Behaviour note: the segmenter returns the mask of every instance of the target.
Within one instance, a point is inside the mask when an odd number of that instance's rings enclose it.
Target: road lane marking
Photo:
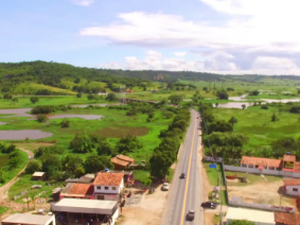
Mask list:
[[[181,221],[180,225],[183,225],[185,216],[185,210],[186,206],[187,194],[189,183],[190,170],[193,152],[194,142],[195,135],[195,131],[197,126],[196,123],[197,123],[197,119],[196,118],[195,126],[193,134],[193,136],[191,150],[189,161],[188,168],[188,170],[186,184],[184,198],[183,208],[182,210]]]

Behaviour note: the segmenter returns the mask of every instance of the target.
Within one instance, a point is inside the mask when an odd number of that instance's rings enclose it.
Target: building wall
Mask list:
[[[94,192],[95,194],[99,193],[103,193],[103,194],[107,193],[120,194],[124,186],[124,180],[122,179],[120,186],[111,186],[105,185],[107,186],[103,185],[94,185]],[[107,187],[107,189],[104,188]],[[112,189],[115,188],[115,190]],[[99,188],[100,186],[100,190]]]
[[[113,215],[112,217],[112,221],[111,225],[114,225],[116,221],[117,217],[118,219],[119,213],[119,209],[117,209]]]
[[[300,194],[300,187],[299,185],[297,186],[285,186],[286,193],[290,195],[297,196]]]
[[[255,223],[255,225],[275,225],[276,223],[275,222],[271,223],[264,223],[252,221],[250,221]],[[227,219],[227,223],[225,224],[229,224],[232,220],[228,218]]]
[[[68,195],[60,195],[60,200],[64,198],[70,198],[85,199],[94,199],[93,196],[87,196],[83,197]]]

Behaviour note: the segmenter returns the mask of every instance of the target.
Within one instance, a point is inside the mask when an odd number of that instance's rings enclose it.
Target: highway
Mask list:
[[[191,110],[191,122],[188,128],[184,142],[179,157],[178,163],[176,167],[172,183],[170,187],[169,193],[162,219],[161,225],[183,225],[190,224],[204,225],[204,213],[201,204],[203,200],[203,182],[201,178],[201,165],[198,153],[199,148],[198,143],[200,137],[199,132],[200,126],[199,124],[200,120],[196,118],[201,116],[199,114],[196,110]],[[195,219],[192,221],[186,221],[186,215],[189,210],[195,210]],[[182,179],[179,178],[182,172],[186,174],[186,178]]]

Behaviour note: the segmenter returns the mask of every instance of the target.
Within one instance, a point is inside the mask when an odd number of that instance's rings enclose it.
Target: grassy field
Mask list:
[[[42,84],[32,83],[34,82],[29,82],[27,83],[23,83],[16,86],[14,90],[17,92],[15,93],[34,93],[39,90],[48,90],[54,93],[72,95],[76,95],[77,93],[73,91],[65,89],[63,89],[46,85]]]
[[[207,174],[208,176],[209,181],[210,185],[215,186],[219,186],[219,175],[217,174],[220,174],[221,178],[222,178],[220,165],[218,163],[217,165],[217,169],[215,169],[209,168],[209,165],[214,163],[210,163],[204,162],[206,163],[203,163]],[[222,184],[223,186],[223,183]]]
[[[95,104],[108,103],[107,101],[103,100],[95,101],[97,100],[88,100],[86,96],[82,96],[81,98],[78,98],[74,96],[68,96],[54,97],[48,96],[50,97],[39,97],[38,96],[39,100],[36,104],[31,103],[30,98],[31,97],[18,97],[18,102],[15,103],[11,101],[3,100],[5,99],[0,99],[0,109],[17,108],[29,108],[33,107],[37,105],[70,105],[75,104],[73,105],[80,104]]]
[[[28,159],[28,156],[26,152],[20,151],[20,160],[18,165],[12,169],[8,169],[7,166],[8,161],[4,162],[3,161],[1,165],[0,163],[0,168],[3,169],[4,175],[3,177],[5,181],[5,183],[8,182],[18,174],[22,168],[24,168],[27,163]],[[3,160],[4,156],[7,160],[9,158],[5,155],[2,155],[2,157],[0,156]],[[4,185],[0,183],[0,186]]]
[[[248,144],[243,146],[245,148],[259,147],[266,146],[270,146],[271,142],[275,141],[279,138],[284,137],[299,137],[300,133],[299,115],[287,112],[283,112],[279,113],[277,108],[269,106],[269,110],[264,110],[259,107],[261,106],[251,106],[244,110],[240,109],[213,108],[213,116],[217,119],[228,121],[233,115],[238,121],[238,123],[234,125],[234,133],[243,134],[249,138]],[[279,120],[275,122],[271,122],[271,117],[274,112]]]

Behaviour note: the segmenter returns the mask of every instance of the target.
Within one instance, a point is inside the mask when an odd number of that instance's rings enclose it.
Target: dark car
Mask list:
[[[181,179],[184,179],[185,177],[185,173],[182,173],[180,176]]]
[[[192,221],[194,220],[195,214],[195,210],[189,210],[189,211],[186,216],[186,219]]]
[[[204,208],[211,209],[216,209],[217,207],[217,203],[212,202],[210,201],[206,201],[208,202],[204,202],[200,205]]]

